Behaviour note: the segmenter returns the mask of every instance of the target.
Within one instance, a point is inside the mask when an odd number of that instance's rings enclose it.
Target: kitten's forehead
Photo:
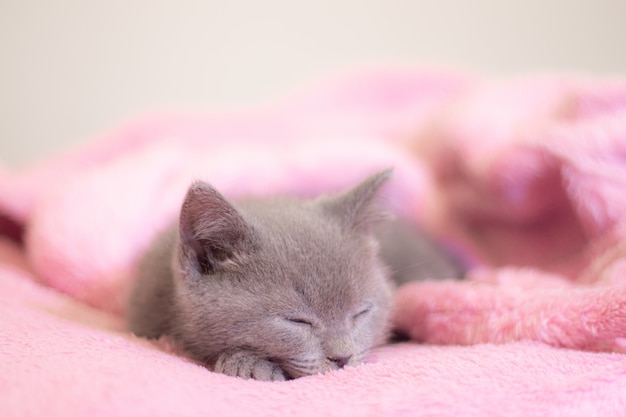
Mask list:
[[[361,301],[364,290],[368,287],[366,281],[371,273],[369,269],[373,251],[372,243],[369,237],[346,229],[312,204],[296,202],[287,203],[283,202],[279,205],[252,206],[246,217],[258,233],[260,251],[256,259],[263,264],[254,266],[274,285],[278,283],[284,289],[289,288],[312,304],[335,304],[334,308],[344,306],[349,309]]]

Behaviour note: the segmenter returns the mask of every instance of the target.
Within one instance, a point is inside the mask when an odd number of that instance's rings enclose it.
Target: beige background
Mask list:
[[[135,114],[162,108],[215,108],[252,105],[279,96],[302,83],[337,71],[365,65],[386,64],[432,65],[473,71],[490,77],[553,71],[577,72],[604,75],[626,73],[626,1],[614,0],[526,1],[512,2],[500,0],[455,1],[449,0],[415,1],[381,0],[203,0],[111,0],[107,1],[53,0],[0,0],[0,164],[16,167],[86,139],[98,131]]]

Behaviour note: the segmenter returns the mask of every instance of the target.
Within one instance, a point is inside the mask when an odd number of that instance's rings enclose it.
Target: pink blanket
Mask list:
[[[312,415],[380,416],[425,415],[497,416],[502,415],[623,416],[626,405],[626,201],[626,81],[552,77],[489,83],[452,74],[429,74],[417,71],[375,71],[340,77],[309,88],[259,110],[224,114],[160,115],[134,121],[75,150],[19,172],[0,171],[0,293],[0,415]],[[443,240],[472,266],[465,282],[417,282],[398,289],[394,323],[412,337],[412,342],[378,348],[358,367],[281,383],[246,381],[211,372],[191,362],[165,341],[157,343],[136,338],[124,330],[123,301],[134,273],[134,261],[157,231],[174,218],[186,187],[193,178],[204,178],[229,195],[287,193],[307,195],[344,188],[380,168],[395,166],[394,179],[387,191],[390,204]]]

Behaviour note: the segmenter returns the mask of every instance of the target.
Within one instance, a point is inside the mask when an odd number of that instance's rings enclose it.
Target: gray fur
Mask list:
[[[388,335],[392,289],[387,270],[377,256],[377,245],[370,229],[378,214],[372,201],[390,173],[386,171],[372,177],[353,189],[337,196],[307,200],[271,199],[245,200],[232,205],[209,185],[202,183],[192,185],[183,204],[179,224],[162,235],[141,264],[138,280],[129,304],[130,328],[136,335],[152,338],[168,334],[196,359],[225,374],[264,380],[279,380],[309,375],[360,363],[370,348],[384,342]]]
[[[429,235],[412,223],[404,219],[399,218],[391,221],[382,222],[376,226],[375,233],[380,245],[380,254],[385,264],[389,266],[393,281],[398,285],[417,280],[430,280],[461,279],[465,271],[460,261],[447,252]]]

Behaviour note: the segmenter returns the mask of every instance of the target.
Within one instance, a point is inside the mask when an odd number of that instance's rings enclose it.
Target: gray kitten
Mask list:
[[[375,204],[378,189],[389,179],[390,171],[384,171],[371,177],[351,190],[335,196],[323,196],[313,200],[267,199],[246,200],[230,203],[210,185],[198,181],[191,186],[182,205],[179,224],[160,237],[141,263],[138,280],[130,299],[129,308],[130,329],[137,335],[152,338],[168,335],[176,340],[191,356],[224,374],[262,380],[285,380],[359,364],[371,348],[385,342],[389,335],[389,319],[393,286],[389,279],[389,270],[379,258],[374,227],[381,215]]]

